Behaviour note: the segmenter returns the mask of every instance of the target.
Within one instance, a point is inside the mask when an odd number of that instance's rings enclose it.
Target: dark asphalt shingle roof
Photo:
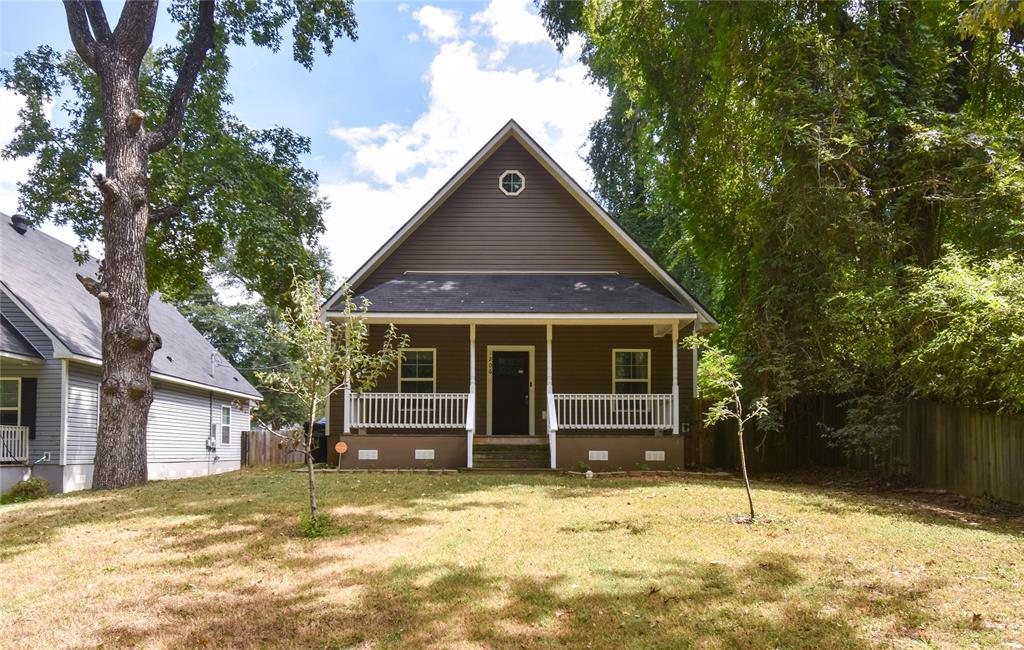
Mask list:
[[[42,359],[42,355],[4,316],[0,315],[0,352],[5,352],[30,357]]]
[[[81,265],[74,260],[72,247],[35,229],[19,234],[10,224],[10,217],[0,212],[0,280],[73,354],[101,360],[101,332],[99,303],[77,280],[76,273],[96,277],[98,262],[91,258]],[[164,302],[156,292],[150,300],[151,329],[162,337],[162,347],[153,356],[153,372],[257,398],[261,395],[171,304]]]
[[[695,313],[693,309],[659,293],[626,276],[614,274],[406,274],[365,291],[357,296],[357,301],[365,297],[370,303],[369,312],[449,313],[454,312],[527,313],[670,313],[683,315]]]

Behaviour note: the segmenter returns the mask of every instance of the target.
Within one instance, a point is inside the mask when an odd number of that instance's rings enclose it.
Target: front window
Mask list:
[[[650,350],[613,350],[613,389],[616,394],[650,394]]]
[[[230,438],[231,410],[230,406],[221,406],[221,440],[222,444],[230,444]]]
[[[432,349],[409,349],[404,351],[400,367],[399,386],[399,391],[403,393],[431,393],[435,392],[436,381],[435,366],[436,351]]]
[[[20,379],[15,378],[13,379],[0,379],[0,425],[11,425],[16,426],[20,425],[21,413],[21,386]]]

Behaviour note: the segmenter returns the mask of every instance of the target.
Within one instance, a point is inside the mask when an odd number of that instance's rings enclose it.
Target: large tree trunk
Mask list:
[[[147,480],[146,435],[148,413],[153,397],[151,370],[153,352],[160,348],[160,338],[151,331],[149,319],[149,293],[146,274],[145,248],[148,219],[148,158],[147,141],[138,110],[137,70],[117,52],[110,52],[103,62],[101,76],[106,154],[106,178],[99,181],[104,197],[104,259],[96,293],[101,309],[103,368],[93,487],[101,490],[141,484]]]
[[[103,366],[93,483],[97,490],[143,484],[147,479],[146,427],[153,394],[151,371],[153,353],[162,346],[160,337],[152,332],[149,321],[149,292],[147,283],[145,251],[148,222],[148,155],[166,147],[180,131],[185,108],[208,51],[214,46],[214,2],[200,2],[197,7],[198,21],[170,96],[163,122],[149,135],[144,127],[144,114],[139,107],[138,83],[141,63],[152,41],[158,5],[157,0],[136,0],[125,3],[115,30],[111,30],[101,1],[64,0],[70,36],[78,54],[100,80],[107,174],[94,175],[104,199],[104,259],[97,279],[78,276],[84,287],[100,301]]]

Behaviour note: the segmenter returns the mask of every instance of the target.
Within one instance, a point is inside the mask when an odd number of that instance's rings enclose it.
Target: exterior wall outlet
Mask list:
[[[51,458],[51,452],[47,451],[48,452],[44,452],[42,459],[43,462],[50,462]]]

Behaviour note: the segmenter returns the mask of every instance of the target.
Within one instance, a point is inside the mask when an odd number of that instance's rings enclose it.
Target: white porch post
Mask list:
[[[679,344],[679,325],[678,321],[673,321],[672,326],[672,432],[674,436],[680,434],[679,411],[679,401],[678,370]]]
[[[546,401],[548,408],[546,421],[549,434],[550,460],[550,465],[551,469],[555,469],[557,465],[556,440],[551,423],[555,421],[556,414],[551,411],[556,406],[553,398],[552,353],[553,325],[549,322],[546,326],[546,391],[547,397]]]
[[[473,446],[475,431],[475,413],[476,391],[476,347],[475,343],[476,325],[471,322],[469,333],[469,363],[470,367],[469,380],[469,394],[467,406],[467,468],[473,468]]]

